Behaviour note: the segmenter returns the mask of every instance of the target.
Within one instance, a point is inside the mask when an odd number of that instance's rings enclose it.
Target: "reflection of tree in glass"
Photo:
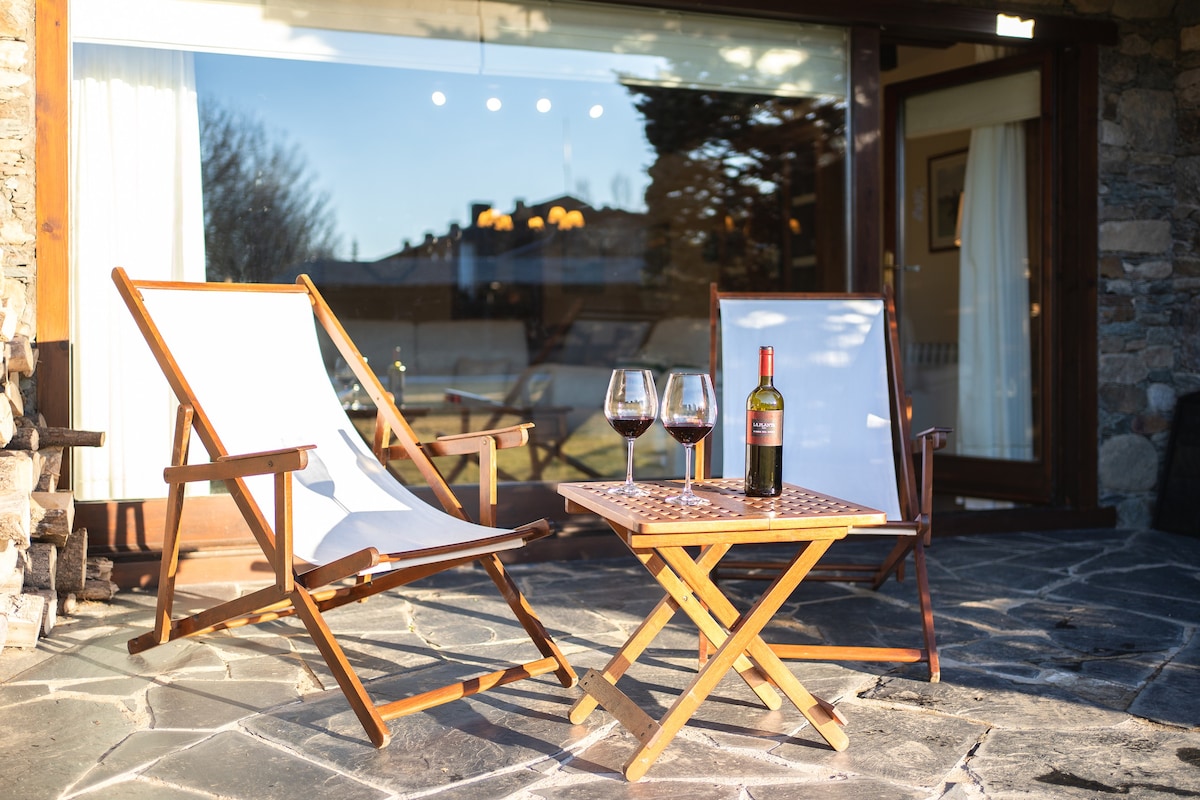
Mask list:
[[[328,194],[317,192],[302,152],[283,141],[270,141],[260,120],[211,105],[202,106],[200,124],[207,276],[210,281],[269,281],[286,267],[320,258],[331,258],[338,245]]]
[[[726,289],[805,288],[784,268],[795,258],[815,255],[816,219],[797,218],[798,198],[812,198],[818,193],[818,170],[844,163],[845,104],[835,101],[631,85],[628,90],[639,96],[636,105],[646,121],[646,136],[658,156],[649,170],[650,183],[646,191],[650,237],[646,267],[679,293],[702,288],[715,279]],[[825,198],[830,216],[843,217],[840,165],[835,196]],[[824,256],[845,255],[835,249]]]

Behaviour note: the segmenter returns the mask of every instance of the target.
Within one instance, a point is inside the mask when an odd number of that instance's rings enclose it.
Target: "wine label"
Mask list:
[[[778,410],[762,411],[749,410],[747,414],[746,443],[751,445],[774,446],[783,446],[783,412]]]

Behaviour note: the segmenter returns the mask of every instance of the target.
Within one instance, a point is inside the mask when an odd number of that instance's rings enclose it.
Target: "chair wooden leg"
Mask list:
[[[164,532],[163,547],[161,556],[154,628],[155,644],[163,644],[170,640],[172,621],[174,590],[178,567],[179,555],[180,529],[184,496],[184,487],[180,483],[170,486],[168,494]]]
[[[366,691],[339,644],[335,640],[324,619],[307,590],[297,585],[290,595],[298,616],[302,619],[311,637],[338,683],[371,742],[378,748],[386,747],[391,737],[390,731]]]
[[[932,608],[927,572],[923,538],[918,537],[914,547],[914,566],[922,619],[922,626],[924,641],[930,672],[930,683],[940,682],[940,664],[937,651]]]
[[[185,493],[183,484],[175,483],[169,487],[157,595],[154,634],[155,644],[161,644],[169,641],[171,632],[175,581],[177,576],[182,513]],[[171,461],[173,465],[183,464],[187,462],[190,442],[191,428],[194,413],[190,405],[180,404],[177,409]]]
[[[903,562],[908,553],[912,549],[914,540],[920,537],[897,537],[896,544],[876,570],[874,578],[871,584],[873,589],[877,590],[886,582],[894,570],[897,576],[897,580],[903,580]]]
[[[575,685],[578,679],[576,674],[556,644],[551,638],[538,617],[504,568],[498,557],[493,553],[479,559],[490,576],[535,645],[545,657],[554,659],[560,665],[554,671],[563,687],[569,688]]]

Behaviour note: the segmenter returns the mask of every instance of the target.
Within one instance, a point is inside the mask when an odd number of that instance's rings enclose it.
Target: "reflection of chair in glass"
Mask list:
[[[171,464],[165,471],[169,497],[154,630],[129,641],[133,653],[176,639],[295,614],[300,617],[373,744],[382,747],[391,739],[386,721],[513,681],[553,672],[565,687],[576,682],[573,671],[495,555],[548,534],[545,520],[513,529],[495,529],[495,478],[480,480],[480,525],[470,520],[429,456],[470,453],[480,456],[482,475],[493,474],[495,449],[527,442],[528,425],[420,443],[312,284],[303,275],[296,286],[135,282],[118,269],[113,278],[180,403]],[[480,562],[541,654],[542,658],[404,699],[375,704],[360,681],[348,655],[327,626],[323,612],[471,561]],[[224,481],[271,568],[273,584],[182,619],[171,619],[185,484],[195,481]],[[339,405],[320,356],[315,318],[376,404],[379,423],[374,456]],[[379,462],[400,457],[413,460],[445,510],[436,509],[409,492]],[[188,446],[193,430],[211,457],[208,463],[189,463]],[[224,340],[239,343],[233,355],[214,348],[213,325],[218,325]]]
[[[446,390],[446,397],[453,402],[491,408],[493,414],[483,427],[495,426],[506,413],[517,412],[536,423],[531,433],[530,462],[532,480],[544,479],[547,469],[556,463],[575,472],[569,479],[603,477],[595,467],[565,449],[570,437],[591,420],[602,419],[604,398],[613,367],[627,362],[650,328],[648,320],[581,316],[581,303],[570,307],[553,335],[517,378],[508,394],[500,401],[455,387]]]
[[[607,367],[554,363],[544,363],[529,367],[519,380],[514,404],[526,409],[536,424],[532,437],[534,446],[530,452],[534,478],[541,477],[547,466],[558,460],[590,478],[600,477],[600,473],[592,466],[565,451],[569,438],[593,418],[602,417],[604,400],[612,370]]]
[[[703,370],[708,363],[709,338],[710,326],[708,319],[701,317],[667,317],[656,322],[643,343],[628,365],[652,369],[661,377],[672,371]]]
[[[925,560],[931,532],[933,451],[945,445],[948,428],[932,428],[911,439],[908,409],[901,372],[894,309],[889,295],[755,295],[717,292],[713,290],[712,325],[719,325],[723,387],[722,420],[723,476],[736,477],[744,474],[745,397],[758,382],[758,346],[775,346],[775,384],[785,398],[784,481],[887,512],[886,526],[851,529],[850,538],[860,535],[888,535],[895,543],[882,559],[868,563],[818,564],[810,579],[864,582],[877,589],[893,575],[901,579],[908,554],[912,552],[922,626],[922,646],[913,648],[836,646],[827,644],[774,646],[781,658],[927,662],[933,682],[940,676]],[[771,577],[770,562],[724,562],[719,573],[722,577]],[[921,479],[917,479],[913,447],[920,447]]]

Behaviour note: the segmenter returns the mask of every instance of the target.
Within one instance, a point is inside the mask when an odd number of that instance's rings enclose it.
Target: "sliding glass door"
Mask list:
[[[952,492],[967,508],[990,507],[1001,501],[1044,501],[1049,498],[1047,400],[1053,384],[1047,372],[1049,236],[1046,227],[1049,120],[1043,113],[1046,72],[1041,60],[1028,57],[995,60],[980,47],[978,65],[888,87],[888,112],[892,117],[891,166],[896,188],[892,275],[900,311],[905,380],[912,397],[913,431],[937,425],[954,428],[945,459],[939,457],[939,490]]]

